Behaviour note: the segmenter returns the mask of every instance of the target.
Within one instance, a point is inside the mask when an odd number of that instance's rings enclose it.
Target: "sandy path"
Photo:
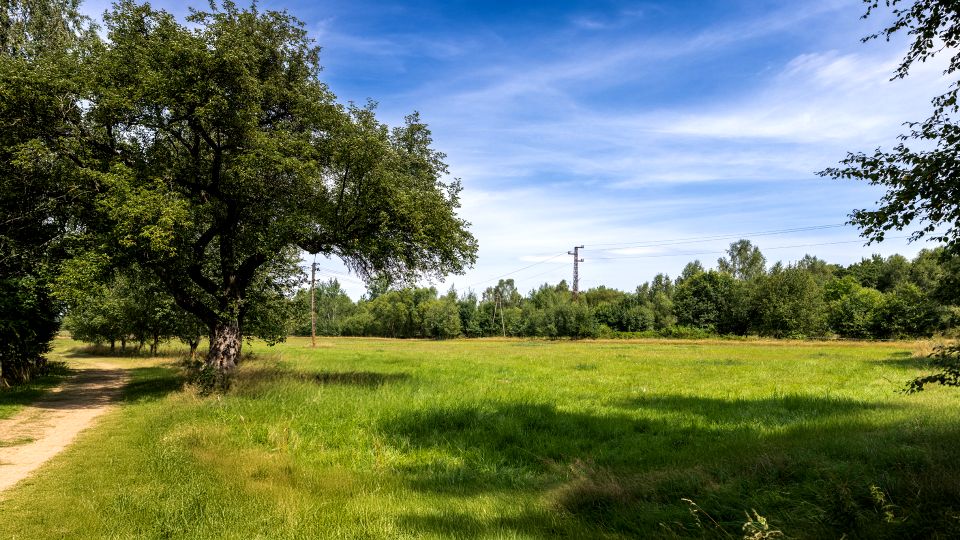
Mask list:
[[[46,461],[61,451],[84,429],[92,424],[95,418],[107,411],[112,401],[118,397],[127,379],[127,372],[109,364],[92,364],[77,370],[76,374],[59,387],[55,388],[38,401],[11,417],[0,421],[0,492],[14,485]]]

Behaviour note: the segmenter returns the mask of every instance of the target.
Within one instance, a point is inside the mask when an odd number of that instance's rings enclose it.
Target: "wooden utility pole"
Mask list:
[[[310,292],[311,310],[311,347],[316,348],[316,320],[315,297],[315,284],[316,262],[313,262],[311,266],[311,288]]]
[[[498,295],[498,303],[500,307],[500,312],[502,328],[503,337],[506,337],[505,326],[504,310],[502,300],[502,293]]]
[[[573,251],[568,251],[568,254],[573,256],[574,267],[573,268],[573,272],[572,295],[574,300],[578,299],[579,290],[578,283],[579,281],[578,266],[580,262],[584,262],[585,259],[579,258],[579,250],[584,248],[583,244],[580,246],[575,246]]]

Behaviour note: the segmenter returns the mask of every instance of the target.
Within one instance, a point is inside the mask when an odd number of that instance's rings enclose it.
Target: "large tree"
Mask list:
[[[883,38],[887,40],[904,31],[912,41],[906,54],[894,72],[894,79],[906,77],[917,62],[925,62],[942,52],[950,57],[944,74],[954,78],[946,92],[933,99],[933,112],[927,120],[907,123],[908,130],[891,150],[878,148],[871,152],[851,152],[838,166],[821,171],[822,176],[860,180],[886,188],[886,192],[872,209],[856,209],[851,215],[851,222],[861,228],[862,235],[872,241],[882,241],[888,231],[912,228],[912,240],[927,238],[945,243],[953,252],[960,252],[960,126],[956,117],[960,109],[960,80],[956,80],[960,64],[960,5],[951,0],[917,0],[904,2],[900,0],[864,0],[867,8],[864,18],[872,17],[882,6],[892,11],[892,21],[883,29],[865,37],[864,41]]]
[[[71,157],[82,169],[80,184],[91,196],[81,220],[90,245],[115,265],[136,264],[152,270],[182,307],[208,325],[212,337],[207,362],[222,374],[235,367],[252,304],[250,294],[259,280],[271,279],[265,270],[292,247],[338,257],[361,276],[403,279],[461,271],[475,260],[476,244],[464,221],[457,217],[459,182],[445,182],[444,155],[433,149],[429,131],[415,113],[394,130],[377,120],[372,105],[342,107],[320,78],[319,51],[298,21],[284,12],[241,9],[228,1],[208,12],[193,11],[184,25],[166,12],[125,0],[105,15],[108,40],[86,62],[90,83],[82,134]]]
[[[74,107],[79,82],[73,67],[92,36],[87,21],[77,12],[77,2],[69,0],[17,0],[0,3],[0,386],[24,381],[44,365],[44,355],[59,327],[59,306],[50,293],[50,280],[57,272],[59,241],[66,226],[68,202],[72,199],[67,180],[72,164],[49,152],[51,139],[68,132],[77,115]]]

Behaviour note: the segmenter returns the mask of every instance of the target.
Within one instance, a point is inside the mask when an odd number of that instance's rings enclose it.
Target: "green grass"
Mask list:
[[[48,390],[63,381],[70,374],[66,363],[56,357],[47,364],[47,373],[33,379],[26,384],[8,388],[0,388],[0,419],[11,417],[26,405],[35,401]]]
[[[908,379],[924,371],[923,361],[912,356],[913,344],[742,342],[397,341],[372,339],[326,339],[310,350],[309,340],[296,339],[277,347],[253,346],[259,356],[244,363],[229,393],[205,397],[180,388],[180,372],[171,365],[139,363],[124,404],[29,480],[0,498],[0,538],[116,537],[173,538],[529,538],[741,537],[747,511],[754,509],[791,538],[943,538],[960,536],[960,391],[938,388],[914,396],[898,393]]]

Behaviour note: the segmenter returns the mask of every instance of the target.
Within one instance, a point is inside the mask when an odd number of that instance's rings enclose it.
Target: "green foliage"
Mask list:
[[[936,384],[955,387],[960,386],[960,346],[954,345],[938,346],[929,356],[930,366],[939,370],[936,373],[917,377],[908,384],[906,391],[910,393],[922,392],[928,384]]]
[[[770,271],[749,280],[739,280],[725,272],[699,270],[696,264],[688,265],[686,276],[673,280],[661,273],[629,293],[601,286],[583,291],[576,302],[565,283],[543,285],[523,297],[512,280],[501,280],[496,286],[488,287],[479,299],[472,291],[458,297],[454,290],[439,298],[435,290],[402,287],[380,291],[376,296],[354,304],[340,291],[330,298],[339,313],[349,312],[327,335],[406,337],[443,337],[524,336],[550,338],[619,337],[669,337],[701,339],[718,335],[739,336],[756,335],[780,338],[813,338],[834,335],[845,338],[866,339],[908,338],[955,332],[960,319],[960,308],[951,295],[960,281],[960,258],[940,249],[921,252],[912,262],[900,256],[867,258],[846,268],[809,256],[792,265],[774,264]],[[309,331],[309,307],[305,291],[294,302],[295,317],[304,334]],[[891,287],[885,294],[863,282]],[[320,311],[330,308],[320,299]],[[457,310],[459,327],[452,314]]]
[[[109,343],[111,351],[115,349],[116,343],[120,342],[122,351],[126,349],[128,343],[135,343],[138,352],[148,343],[150,355],[155,355],[160,344],[176,336],[189,343],[196,342],[205,331],[194,317],[180,308],[157,280],[150,274],[137,266],[132,266],[123,270],[98,276],[93,280],[77,282],[68,271],[57,284],[57,294],[66,300],[67,314],[64,325],[74,339],[96,344]]]
[[[15,0],[0,4],[0,386],[24,382],[43,368],[49,343],[58,330],[60,306],[51,295],[50,283],[61,257],[61,236],[70,215],[66,208],[74,198],[67,181],[73,165],[55,152],[56,144],[51,142],[58,134],[71,131],[71,121],[77,118],[76,100],[79,92],[74,60],[85,48],[92,33],[87,20],[78,13],[76,1]]]
[[[939,329],[940,318],[939,307],[929,299],[927,295],[914,284],[906,283],[899,286],[886,295],[882,309],[879,327],[882,335],[894,337],[917,336],[929,336]]]
[[[718,271],[728,274],[740,280],[752,280],[762,276],[766,271],[765,266],[766,260],[757,247],[748,240],[742,239],[731,244],[727,251],[728,257],[718,259]]]
[[[452,299],[444,297],[440,299],[429,300],[420,305],[424,333],[426,337],[441,339],[449,339],[461,336],[462,329],[459,306],[457,305],[455,297]]]
[[[911,263],[904,256],[894,255],[885,259],[878,255],[874,255],[870,258],[864,258],[858,263],[851,265],[844,270],[842,274],[854,277],[862,286],[876,289],[882,292],[889,292],[902,283],[910,279]]]
[[[826,290],[826,296],[828,300],[828,321],[831,328],[840,336],[850,338],[865,339],[881,335],[882,318],[884,306],[884,295],[875,289],[862,287],[852,275],[845,278],[828,283]]]
[[[827,333],[826,309],[823,290],[810,272],[795,266],[791,266],[774,272],[760,279],[752,298],[756,320],[756,331],[761,335],[782,338],[820,337]]]
[[[943,52],[950,57],[945,74],[952,79],[946,92],[932,100],[933,112],[925,121],[907,123],[909,130],[891,150],[877,149],[871,153],[849,153],[839,166],[822,171],[820,175],[840,179],[854,179],[878,186],[886,190],[875,209],[856,209],[851,215],[851,220],[870,241],[882,241],[888,231],[913,228],[912,239],[929,238],[945,244],[953,252],[960,250],[960,205],[954,191],[960,159],[960,137],[956,136],[960,128],[955,118],[960,109],[960,83],[955,79],[960,62],[957,46],[960,42],[960,20],[955,2],[948,0],[877,1],[864,0],[868,7],[864,18],[871,17],[883,4],[894,16],[886,19],[884,29],[868,36],[865,40],[882,38],[888,39],[901,32],[906,33],[911,43],[905,56],[895,71],[894,78],[905,78],[916,61],[924,62]]]
[[[343,289],[336,279],[332,278],[327,281],[320,281],[316,283],[314,293],[316,314],[316,334],[323,336],[334,336],[342,334],[344,321],[355,313],[356,306]],[[311,335],[310,292],[309,288],[301,288],[295,294],[294,299],[292,329],[291,334],[303,336]]]
[[[458,337],[462,334],[465,324],[461,318],[465,308],[458,300],[455,292],[438,298],[436,288],[405,288],[383,292],[373,299],[360,301],[351,315],[343,320],[340,330],[343,335],[368,336],[382,336],[400,338],[427,338],[446,339]],[[467,311],[467,316],[474,316],[475,311]]]
[[[49,287],[43,276],[26,275],[21,277],[7,276],[0,278],[0,388],[8,385],[26,382],[33,376],[42,372],[46,363],[45,355],[49,350],[49,345],[59,330],[58,305],[49,295]]]
[[[674,299],[677,320],[679,324],[692,326],[722,334],[741,334],[746,332],[748,322],[746,317],[748,308],[745,288],[742,281],[737,280],[730,274],[711,270],[696,275],[680,283],[677,287]]]

